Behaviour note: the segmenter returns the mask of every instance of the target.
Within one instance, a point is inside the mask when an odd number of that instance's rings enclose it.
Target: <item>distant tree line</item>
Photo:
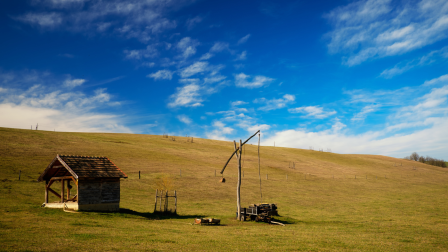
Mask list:
[[[419,156],[419,154],[415,152],[414,152],[409,156],[407,156],[403,159],[418,161],[427,164],[442,167],[447,167],[447,165],[446,160],[433,158],[429,156],[423,157],[425,156]]]

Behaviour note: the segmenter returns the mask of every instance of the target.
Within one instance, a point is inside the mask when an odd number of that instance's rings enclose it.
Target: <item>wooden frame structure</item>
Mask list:
[[[57,155],[40,176],[38,182],[45,181],[45,201],[42,206],[53,208],[66,208],[76,210],[99,211],[118,211],[120,198],[120,178],[127,178],[127,175],[122,171],[106,157],[77,156],[65,155]],[[58,198],[58,202],[49,202],[49,197],[50,193],[54,195]],[[60,183],[60,193],[50,187],[56,183]],[[76,194],[72,196],[71,191],[72,187],[71,182],[76,186]]]
[[[165,191],[165,195],[164,192],[164,190],[161,190],[159,196],[159,191],[160,190],[156,189],[155,202],[154,213],[158,212],[163,213],[172,213],[177,214],[177,194],[176,190],[174,190],[174,194],[173,196],[169,196],[168,191],[168,190]],[[168,208],[169,202],[168,202],[169,197],[175,197],[174,198],[174,212],[170,209]],[[158,201],[160,202],[159,206],[159,210],[157,210],[157,205]],[[162,205],[163,205],[163,209],[162,210]]]

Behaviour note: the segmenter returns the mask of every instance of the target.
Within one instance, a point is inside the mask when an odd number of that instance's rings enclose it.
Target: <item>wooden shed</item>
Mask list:
[[[120,198],[120,178],[127,178],[127,175],[106,157],[77,156],[65,155],[57,155],[40,176],[38,181],[45,181],[45,202],[42,206],[53,208],[66,208],[75,210],[94,211],[118,211]],[[50,192],[58,198],[58,202],[48,202]],[[55,188],[58,183],[59,189],[52,189],[51,186]]]

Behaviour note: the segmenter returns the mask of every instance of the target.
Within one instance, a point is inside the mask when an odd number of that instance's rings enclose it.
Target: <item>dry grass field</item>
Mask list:
[[[261,166],[263,202],[278,203],[280,218],[286,226],[269,225],[265,223],[235,221],[237,164],[234,158],[224,173],[227,183],[220,183],[219,171],[233,150],[232,142],[196,139],[191,143],[184,137],[175,137],[175,141],[154,135],[49,132],[0,128],[0,250],[11,251],[73,251],[158,251],[171,250],[190,251],[195,250],[242,251],[348,251],[448,251],[448,169],[431,166],[416,162],[376,155],[347,155],[299,149],[272,147],[261,147]],[[121,181],[121,212],[113,213],[80,212],[68,213],[58,209],[41,208],[44,198],[44,184],[36,182],[40,174],[57,154],[95,156],[107,156],[130,177]],[[247,145],[243,159],[242,207],[260,201],[257,155],[257,145]],[[178,216],[164,216],[153,214],[155,190],[163,179],[169,180],[178,194]],[[195,217],[221,218],[222,226],[204,226],[192,225]],[[289,168],[290,161],[295,163],[295,169]],[[21,169],[21,181],[17,180]],[[49,197],[51,202],[58,199]],[[141,180],[137,175],[141,170]]]

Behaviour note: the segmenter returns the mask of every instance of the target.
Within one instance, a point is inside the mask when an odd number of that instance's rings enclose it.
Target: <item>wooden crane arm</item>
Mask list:
[[[223,174],[224,171],[226,167],[234,155],[238,152],[239,148],[240,147],[237,147],[230,157],[225,164],[223,168],[220,173]],[[252,138],[261,131],[259,130],[255,133],[244,142],[242,143],[241,147],[245,144]]]

